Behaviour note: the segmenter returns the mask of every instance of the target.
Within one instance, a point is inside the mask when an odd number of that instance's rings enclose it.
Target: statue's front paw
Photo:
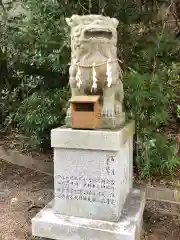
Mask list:
[[[71,115],[71,109],[70,106],[67,110],[66,116],[67,115],[69,118]]]
[[[115,112],[117,116],[118,115],[122,112],[122,105],[120,104],[116,104]]]
[[[115,115],[114,105],[110,104],[105,104],[102,109],[101,114],[102,116],[107,117],[111,117]]]

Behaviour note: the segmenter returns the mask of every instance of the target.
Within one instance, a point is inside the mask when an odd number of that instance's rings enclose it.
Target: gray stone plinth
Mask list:
[[[102,129],[114,129],[120,127],[123,123],[124,125],[125,119],[125,114],[124,112],[120,113],[122,114],[116,115],[113,117],[108,117],[100,116],[99,119],[99,128]],[[72,123],[71,116],[66,116],[65,120],[65,124],[67,128],[71,128],[72,127]]]
[[[51,147],[53,148],[74,149],[103,150],[118,151],[121,147],[128,139],[134,135],[135,130],[134,121],[129,122],[124,124],[119,128],[111,130],[100,130],[102,129],[94,130],[77,130],[69,128],[63,127],[61,127],[51,130]]]
[[[52,239],[59,240],[82,240],[86,239],[91,240],[140,240],[141,231],[143,214],[144,209],[145,205],[145,191],[142,189],[133,189],[129,194],[124,205],[121,216],[118,222],[112,222],[82,218],[57,214],[54,214],[52,207],[54,203],[51,203],[38,213],[32,220],[32,234],[35,236]]]
[[[124,204],[128,194],[132,187],[133,179],[132,173],[133,163],[133,145],[134,123],[132,122],[126,124],[119,129],[109,131],[107,130],[99,130],[95,131],[91,130],[75,130],[64,128],[60,128],[52,130],[51,139],[51,144],[54,149],[54,202],[53,211],[58,214],[91,219],[95,219],[105,221],[118,221]]]

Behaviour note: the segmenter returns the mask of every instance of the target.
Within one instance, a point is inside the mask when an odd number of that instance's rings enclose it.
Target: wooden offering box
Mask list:
[[[100,112],[99,100],[100,96],[73,96],[69,101],[71,105],[71,114],[72,128],[77,129],[94,129],[99,128],[99,110]]]

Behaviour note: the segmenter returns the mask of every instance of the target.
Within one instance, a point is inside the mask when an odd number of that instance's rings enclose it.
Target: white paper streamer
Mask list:
[[[80,87],[82,83],[81,76],[80,68],[78,65],[78,70],[76,76],[77,86],[80,90]]]
[[[93,77],[93,81],[92,90],[96,90],[97,88],[97,78],[95,68],[95,63],[93,63],[93,71],[92,69],[93,73],[92,71]]]
[[[112,75],[111,64],[110,66],[111,59],[108,59],[107,64],[107,73],[106,71],[107,79],[107,84],[108,82],[107,86],[110,87],[112,83]]]

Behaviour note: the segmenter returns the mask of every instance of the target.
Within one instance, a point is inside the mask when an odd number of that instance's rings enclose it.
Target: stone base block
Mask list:
[[[142,224],[143,213],[145,205],[145,189],[133,189],[129,194],[123,209],[122,214],[118,222],[111,222],[98,220],[94,220],[85,218],[81,218],[70,216],[54,214],[53,209],[53,201],[48,205],[35,216],[32,220],[32,234],[39,237],[58,240],[82,240],[86,239],[91,240],[130,240],[140,240]]]
[[[54,207],[53,205],[54,212],[58,214],[104,221],[118,221],[124,204],[130,189],[132,189],[133,178],[132,174],[133,164],[133,144],[134,122],[129,122],[120,128],[115,130],[76,130],[68,128],[59,128],[51,130],[51,145],[54,149]]]
[[[121,127],[125,122],[125,114],[123,111],[121,114],[117,115],[114,117],[105,117],[101,116],[99,119],[100,123],[99,124],[99,128],[102,129],[115,129]],[[65,124],[67,128],[71,128],[72,127],[71,116],[67,116],[65,120]]]

